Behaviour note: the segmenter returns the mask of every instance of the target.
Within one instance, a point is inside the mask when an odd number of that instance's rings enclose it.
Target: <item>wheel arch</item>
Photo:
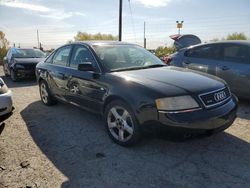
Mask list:
[[[103,115],[108,104],[110,104],[112,101],[119,100],[125,103],[130,106],[130,107],[132,110],[131,105],[127,100],[120,96],[116,95],[112,95],[110,96],[109,96],[105,99],[104,104],[102,109],[102,113]]]
[[[39,76],[38,81],[39,86],[42,80],[43,82],[43,80],[46,81],[44,79],[40,77]]]

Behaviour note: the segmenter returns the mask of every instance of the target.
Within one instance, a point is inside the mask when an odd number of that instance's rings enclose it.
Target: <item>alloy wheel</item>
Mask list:
[[[48,103],[48,93],[47,88],[45,84],[46,83],[41,83],[40,88],[40,92],[42,101],[46,104]]]
[[[130,140],[133,135],[134,131],[134,124],[131,116],[128,111],[124,108],[120,106],[114,106],[109,110],[107,119],[108,127],[109,130],[112,136],[117,140],[121,142],[125,142],[129,140]]]

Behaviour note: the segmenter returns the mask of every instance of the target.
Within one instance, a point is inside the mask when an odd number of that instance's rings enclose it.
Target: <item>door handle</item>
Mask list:
[[[187,60],[183,61],[183,63],[187,65],[191,64],[191,62]]]
[[[58,74],[57,72],[58,77],[63,80],[67,79],[68,77],[63,73],[59,72]]]
[[[60,77],[61,78],[64,80],[69,79],[71,76],[67,74],[62,73],[58,73],[58,74]]]
[[[65,76],[64,73],[58,73],[59,76],[64,77]]]
[[[224,70],[229,70],[230,68],[226,66],[222,66],[221,69]]]

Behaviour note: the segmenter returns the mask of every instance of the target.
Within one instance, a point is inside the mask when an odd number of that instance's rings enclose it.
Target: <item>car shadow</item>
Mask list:
[[[220,133],[209,137],[190,139],[184,142],[177,142],[168,138],[163,140],[161,137],[147,137],[141,140],[139,144],[133,147],[125,148],[115,144],[109,139],[105,130],[102,119],[100,116],[87,112],[70,105],[60,103],[52,107],[44,106],[40,101],[36,101],[27,106],[21,113],[21,115],[26,124],[31,136],[36,144],[47,157],[68,179],[61,187],[153,187],[245,187],[250,181],[250,173],[249,169],[250,163],[250,144],[226,132]]]
[[[9,113],[4,115],[0,116],[0,123],[8,119],[13,113],[13,111]],[[13,109],[14,111],[14,108]]]
[[[0,136],[3,131],[5,127],[5,123],[0,123]]]
[[[240,118],[250,120],[250,100],[245,100],[241,99],[240,101],[239,99],[239,104],[240,108],[238,109],[237,116]]]
[[[21,79],[15,82],[12,81],[10,77],[2,76],[1,77],[4,81],[8,87],[9,88],[13,88],[24,87],[33,86],[37,85],[37,83],[36,79],[27,78],[25,79]]]

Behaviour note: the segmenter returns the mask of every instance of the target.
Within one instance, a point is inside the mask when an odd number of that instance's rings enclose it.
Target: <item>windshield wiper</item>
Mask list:
[[[153,64],[155,65],[151,65],[143,67],[144,66],[140,67],[142,66],[138,67],[131,67],[119,69],[114,69],[110,71],[112,72],[127,71],[132,70],[137,70],[142,69],[153,68],[167,66],[163,64]]]
[[[167,65],[161,64],[153,64],[155,65],[150,65],[143,68],[154,68],[166,66]]]
[[[131,67],[127,68],[115,69],[111,70],[111,72],[115,72],[124,71],[133,70],[144,69],[144,67]]]

